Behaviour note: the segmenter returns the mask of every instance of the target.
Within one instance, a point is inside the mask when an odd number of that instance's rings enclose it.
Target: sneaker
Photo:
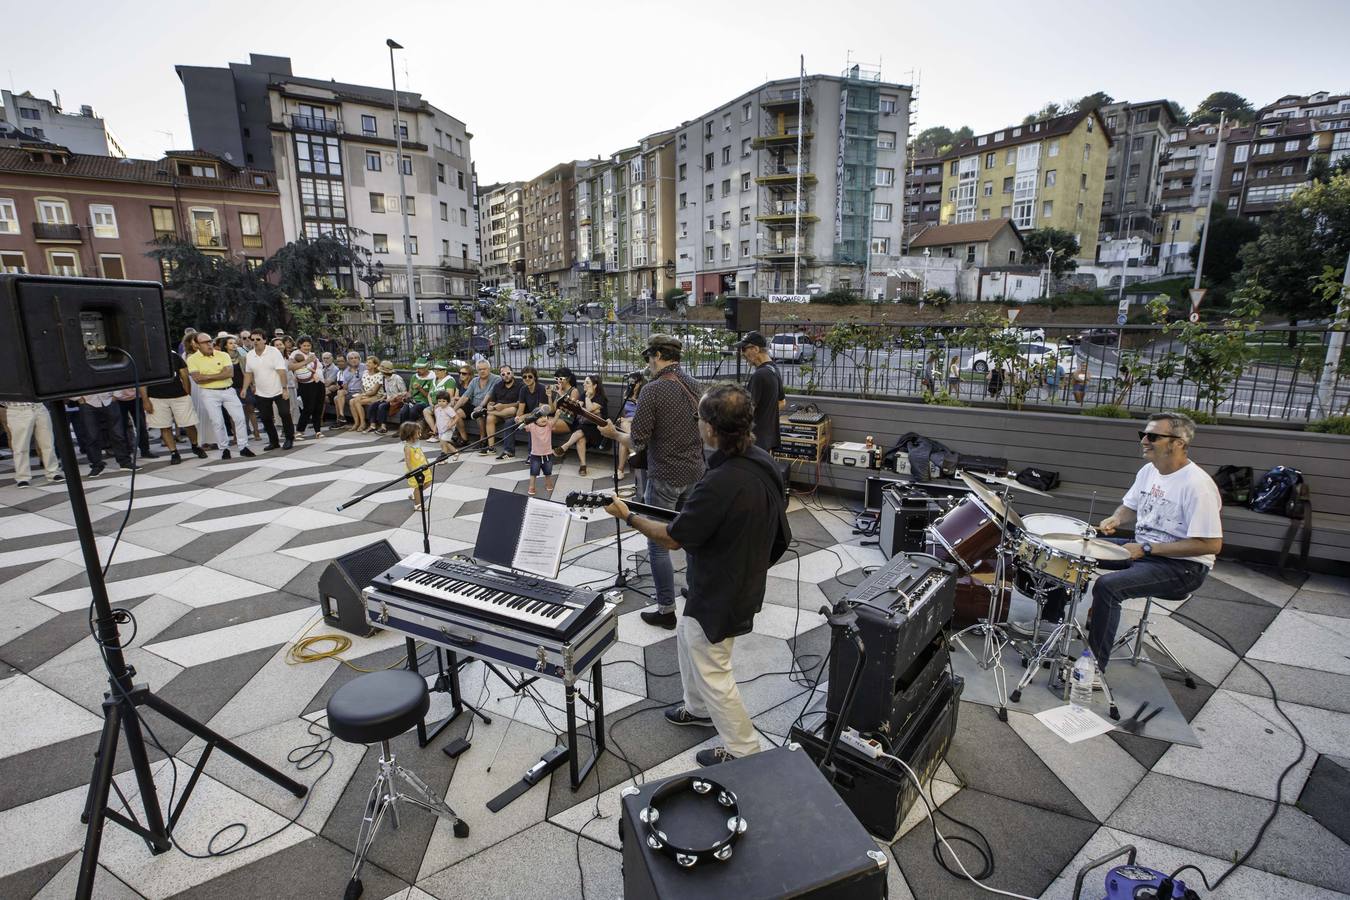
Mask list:
[[[65,481],[65,476],[59,472],[48,477],[47,480],[49,484],[61,483]]]
[[[724,747],[719,746],[699,751],[694,758],[700,766],[707,767],[737,758]]]
[[[231,459],[231,451],[228,449],[223,449],[221,459],[223,460],[227,460]]]
[[[261,448],[265,452],[272,451],[280,449],[281,444],[277,443],[268,443]]]
[[[251,458],[257,456],[249,447],[243,447],[239,452],[241,457],[246,457]]]
[[[294,447],[293,440],[288,439],[282,442],[281,449],[284,450],[290,450]]]
[[[664,613],[657,610],[649,610],[640,613],[640,618],[647,624],[667,630],[675,630],[677,621],[676,615],[673,611]]]
[[[16,487],[21,488],[25,488],[30,485],[30,481],[24,480],[22,481],[16,481]]]
[[[207,452],[200,446],[194,445],[191,449],[194,455],[202,459],[207,458]]]
[[[514,458],[515,454],[503,451],[497,455],[496,459],[501,460],[510,458]]]
[[[157,459],[161,455],[149,450],[141,450],[138,456],[142,459]]]
[[[173,451],[170,455],[170,465],[177,465],[181,464],[182,460],[180,453],[177,451]]]
[[[126,463],[119,463],[119,467],[123,470],[132,472],[137,471],[142,467],[134,461],[129,461]]]
[[[89,478],[95,478],[102,474],[106,467],[105,464],[100,463],[92,466],[87,476]]]
[[[492,451],[488,448],[483,448],[478,451],[478,455],[483,456],[491,455]]]
[[[689,712],[683,704],[667,708],[664,712],[665,719],[672,724],[684,726],[691,725],[710,727],[713,725],[712,718],[696,716]]]

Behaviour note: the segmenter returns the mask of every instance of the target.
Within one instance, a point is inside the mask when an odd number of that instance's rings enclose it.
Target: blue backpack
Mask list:
[[[1255,512],[1289,516],[1291,503],[1299,499],[1299,486],[1304,482],[1300,471],[1291,467],[1275,466],[1264,475],[1251,492],[1249,506]]]

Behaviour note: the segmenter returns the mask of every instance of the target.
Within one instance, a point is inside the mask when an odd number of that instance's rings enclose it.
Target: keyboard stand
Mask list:
[[[416,727],[419,747],[425,747],[466,710],[477,716],[486,724],[491,724],[491,718],[462,698],[459,677],[459,668],[471,660],[459,661],[457,654],[439,646],[432,645],[437,668],[437,676],[430,688],[431,691],[448,692],[451,696],[452,712],[434,725],[429,725],[425,719],[419,721]],[[405,638],[407,653],[407,669],[420,675],[415,643],[412,637]]]

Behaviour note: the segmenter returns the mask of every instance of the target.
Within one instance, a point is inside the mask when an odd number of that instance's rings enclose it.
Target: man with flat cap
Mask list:
[[[698,404],[703,392],[702,386],[681,368],[682,342],[668,334],[652,334],[643,355],[648,364],[650,379],[640,390],[630,430],[621,433],[611,423],[600,429],[601,434],[637,450],[646,449],[647,480],[644,503],[672,510],[680,507],[706,471],[702,440],[698,426]],[[654,580],[657,609],[641,612],[641,618],[649,624],[670,630],[676,628],[674,574],[668,548],[649,539],[649,559]]]
[[[780,410],[785,406],[785,394],[780,376],[775,363],[768,351],[768,343],[763,334],[757,331],[750,331],[733,346],[753,369],[745,387],[752,398],[754,410],[754,433],[756,446],[772,454],[779,445]]]

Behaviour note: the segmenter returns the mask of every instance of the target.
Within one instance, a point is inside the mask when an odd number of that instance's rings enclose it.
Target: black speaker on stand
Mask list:
[[[761,299],[738,297],[733,295],[726,298],[725,317],[726,329],[740,334],[761,329]]]
[[[368,622],[360,593],[378,575],[394,566],[401,558],[387,540],[381,540],[334,559],[321,575],[318,584],[320,603],[324,620],[328,624],[348,633],[363,637],[369,636],[380,630]]]
[[[0,369],[0,400],[46,401],[53,423],[53,435],[65,474],[68,494],[92,596],[91,615],[93,631],[109,677],[102,707],[105,718],[82,819],[87,828],[75,897],[84,900],[91,898],[104,826],[109,819],[142,838],[153,855],[172,849],[172,825],[178,821],[213,750],[217,748],[299,798],[308,789],[154,694],[147,685],[133,683],[136,673],[124,657],[117,618],[110,604],[63,398],[166,381],[171,377],[162,287],[158,283],[0,274],[0,353],[8,363]],[[140,707],[147,707],[206,742],[166,823],[146,751]],[[124,733],[138,789],[143,819],[108,805],[119,741]]]

